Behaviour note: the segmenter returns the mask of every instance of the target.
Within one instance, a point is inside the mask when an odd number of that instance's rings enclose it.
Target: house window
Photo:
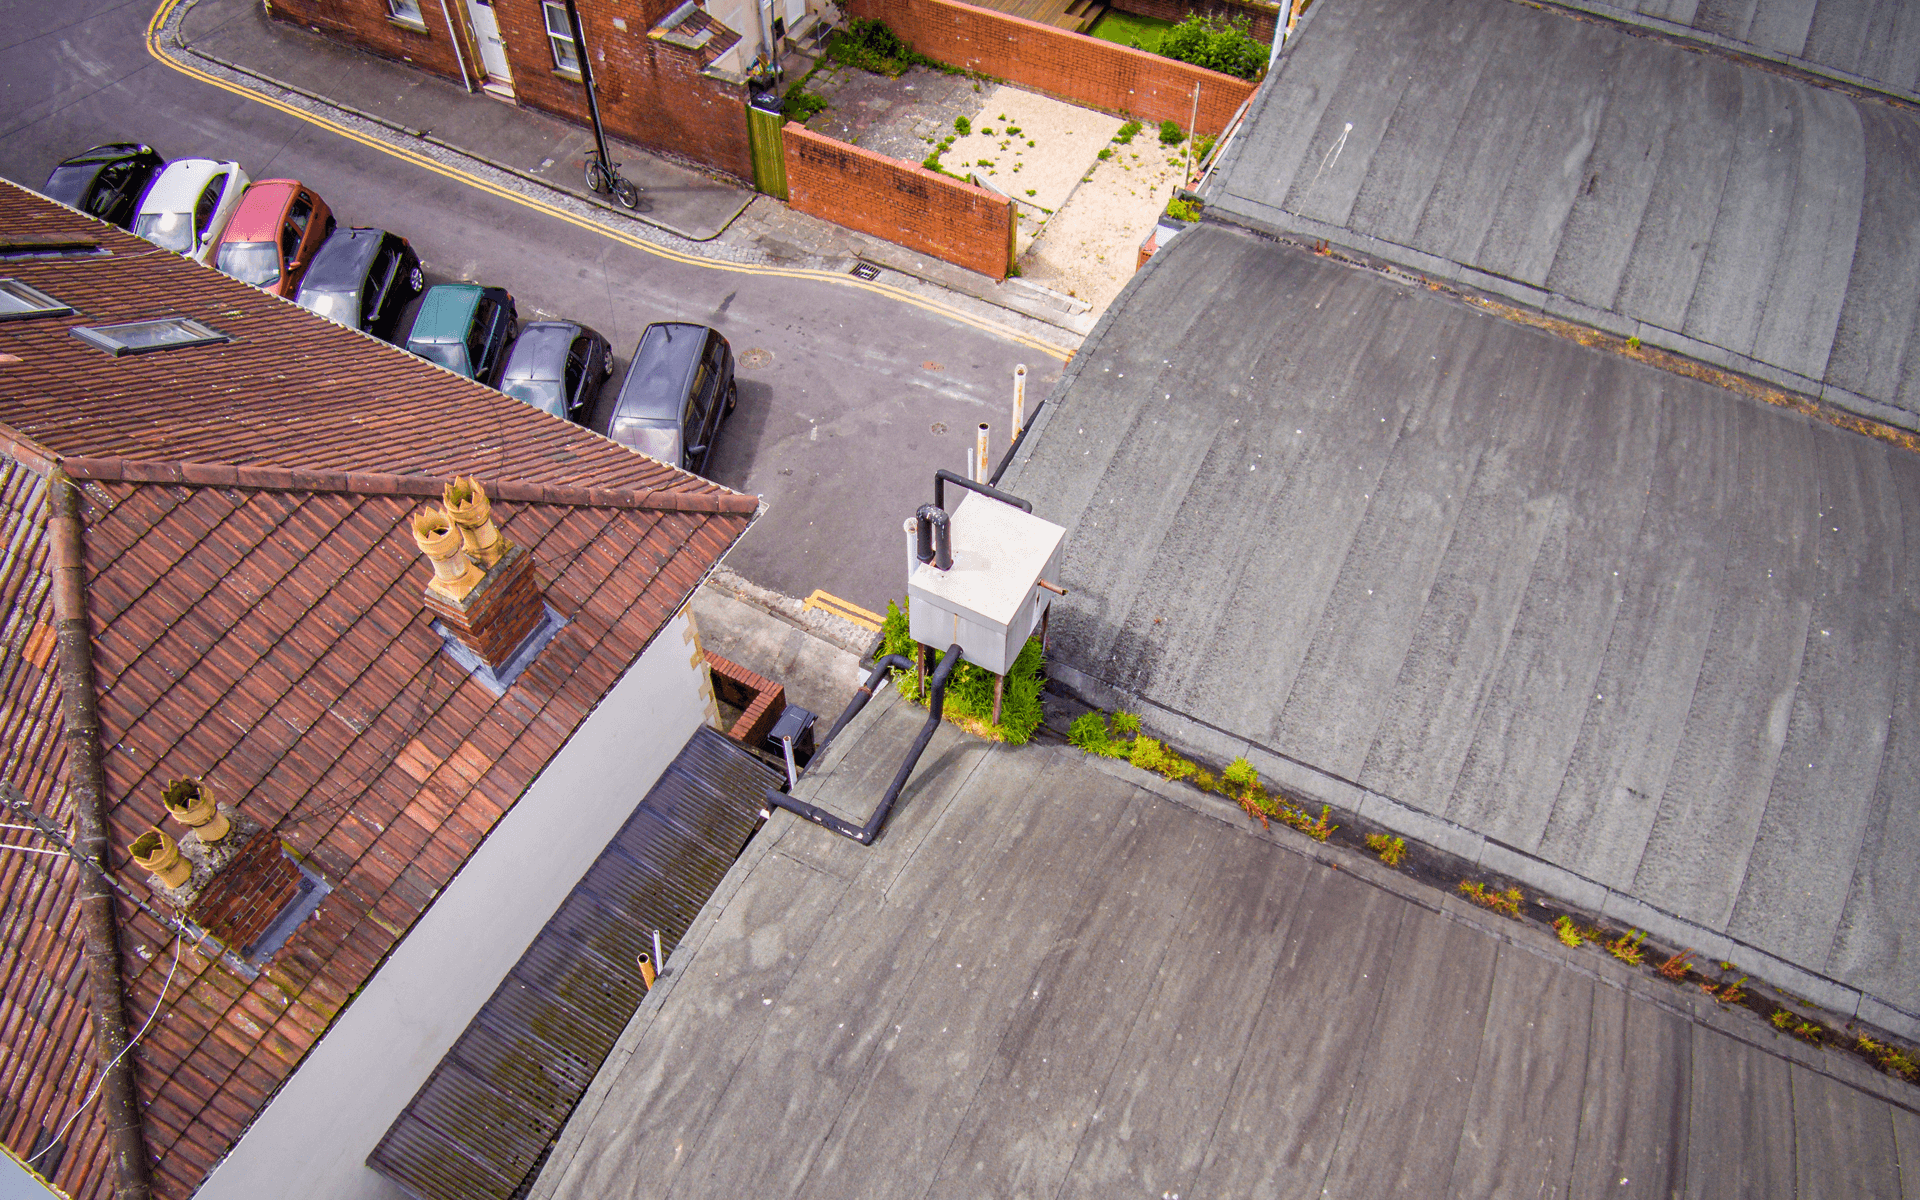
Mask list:
[[[390,17],[395,22],[425,33],[426,27],[419,0],[387,0]]]
[[[101,326],[74,326],[70,332],[77,338],[116,357],[231,341],[227,335],[201,322],[184,318],[164,318],[152,320]]]
[[[62,315],[75,311],[70,306],[16,279],[0,277],[0,320],[31,318]]]
[[[545,21],[556,69],[564,73],[575,75],[580,75],[580,62],[565,4],[549,2],[543,4]]]

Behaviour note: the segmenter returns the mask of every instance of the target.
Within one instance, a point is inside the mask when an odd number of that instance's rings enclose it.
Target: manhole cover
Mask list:
[[[879,268],[873,264],[863,261],[859,261],[851,269],[849,273],[860,279],[870,281],[877,279]]]
[[[930,432],[936,435],[944,434],[947,430],[947,425],[943,422],[934,422],[930,427]]]
[[[763,348],[751,348],[742,352],[738,358],[738,366],[743,369],[754,370],[762,369],[770,365],[773,360],[772,352]]]

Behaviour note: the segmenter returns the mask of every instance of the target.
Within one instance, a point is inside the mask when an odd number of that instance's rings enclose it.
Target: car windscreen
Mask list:
[[[144,213],[138,216],[134,230],[136,234],[166,249],[184,253],[192,250],[194,243],[194,232],[191,212],[171,212],[167,213]]]
[[[321,316],[351,328],[359,327],[359,300],[357,291],[330,291],[302,287],[295,300],[301,306]]]
[[[556,381],[531,379],[509,379],[503,381],[501,390],[507,394],[523,401],[537,409],[557,417],[565,417],[565,400],[562,384]]]
[[[426,342],[422,343],[409,343],[408,348],[419,356],[464,376],[471,378],[472,374],[464,343],[458,342]]]
[[[280,260],[278,248],[273,242],[227,242],[220,247],[216,261],[219,270],[243,282],[264,287],[278,280],[280,273]]]
[[[98,163],[61,165],[52,172],[43,191],[48,197],[81,208],[95,177],[100,173],[101,167]]]
[[[680,431],[676,425],[628,417],[617,417],[612,424],[610,436],[613,441],[651,456],[670,465],[678,466],[681,455]]]

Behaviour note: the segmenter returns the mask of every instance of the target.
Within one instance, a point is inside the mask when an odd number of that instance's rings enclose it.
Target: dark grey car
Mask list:
[[[733,411],[737,398],[733,357],[726,338],[704,325],[668,322],[646,327],[615,403],[601,415],[594,428],[617,442],[698,474],[704,471],[725,414]]]
[[[569,321],[541,321],[525,325],[513,345],[500,382],[501,390],[551,415],[585,424],[591,419],[594,401],[613,367],[613,353],[607,340],[591,328]]]
[[[424,287],[424,277],[417,257],[406,239],[379,229],[354,228],[336,230],[315,254],[295,297],[296,303],[334,322],[386,337],[400,312]]]

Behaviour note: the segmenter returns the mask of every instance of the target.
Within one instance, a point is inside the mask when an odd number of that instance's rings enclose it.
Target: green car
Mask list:
[[[431,287],[424,295],[404,345],[407,350],[450,371],[496,387],[507,357],[507,348],[517,334],[517,314],[512,296],[503,289],[470,284],[444,284]]]

